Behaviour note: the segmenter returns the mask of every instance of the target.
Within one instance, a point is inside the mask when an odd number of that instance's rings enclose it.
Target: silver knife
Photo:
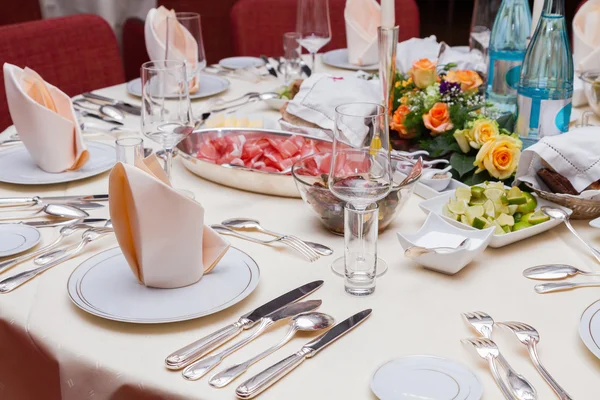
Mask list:
[[[341,322],[317,338],[306,344],[297,352],[266,369],[241,384],[236,390],[237,397],[241,399],[249,399],[256,396],[290,372],[296,367],[302,363],[305,359],[314,357],[318,352],[354,328],[368,317],[373,310],[367,309],[356,314]]]
[[[20,222],[21,224],[39,228],[46,227],[55,227],[69,225],[77,223],[84,223],[88,224],[101,223],[105,223],[108,219],[98,218],[87,218],[83,219],[74,219],[55,221],[57,220],[36,221]]]
[[[261,319],[287,305],[297,301],[307,296],[322,286],[323,280],[317,280],[290,291],[266,303],[241,317],[238,321],[223,328],[184,347],[171,354],[165,359],[166,368],[177,370],[185,367],[201,357],[235,337],[241,332],[252,327],[261,320]]]
[[[115,119],[110,117],[97,114],[80,108],[76,108],[76,112],[77,111],[84,117],[90,117],[101,120],[105,122],[115,124],[121,126],[125,125],[124,124],[124,123]]]
[[[260,58],[265,62],[265,66],[268,72],[272,75],[277,78],[278,77],[277,73],[275,69],[270,63],[269,59],[264,55],[261,55]]]
[[[82,94],[83,97],[89,100],[94,100],[101,101],[108,104],[112,105],[124,111],[134,115],[141,115],[141,107],[125,102],[113,99],[90,92],[87,92]]]
[[[91,202],[108,201],[110,195],[106,194],[99,194],[97,195],[78,195],[56,196],[48,196],[42,197],[38,196],[30,197],[12,197],[0,198],[0,207],[34,205],[40,202],[49,203],[62,203],[85,202]]]

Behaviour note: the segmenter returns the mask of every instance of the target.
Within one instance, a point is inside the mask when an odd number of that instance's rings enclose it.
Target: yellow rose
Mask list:
[[[478,168],[476,172],[477,173],[487,170],[492,177],[502,180],[511,176],[516,170],[520,158],[522,145],[521,141],[511,136],[505,135],[498,135],[495,139],[485,142],[477,154],[474,164]]]
[[[499,134],[499,130],[497,122],[492,120],[480,119],[475,121],[471,130],[471,134],[470,143],[471,147],[476,149],[480,149],[483,144],[487,142],[496,138]]]
[[[465,129],[461,130],[456,130],[453,135],[459,146],[462,152],[467,153],[469,152],[471,148],[470,146],[469,139],[467,135],[469,134],[470,136],[470,129]]]
[[[414,62],[410,71],[409,72],[414,83],[419,89],[424,89],[436,82],[437,76],[436,67],[436,63],[432,62],[427,59],[422,59]]]

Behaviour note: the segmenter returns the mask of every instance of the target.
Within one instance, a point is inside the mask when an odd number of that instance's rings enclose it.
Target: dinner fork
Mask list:
[[[507,380],[511,387],[512,391],[518,399],[529,400],[537,399],[537,394],[535,388],[521,375],[514,370],[501,353],[497,358],[500,364],[506,372]],[[492,334],[494,323],[494,321],[491,316],[486,313],[479,311],[462,313],[463,316],[472,327],[485,338],[492,340]]]
[[[311,262],[317,261],[320,257],[314,250],[304,243],[296,240],[291,235],[286,235],[267,240],[258,239],[251,236],[240,233],[220,224],[215,224],[210,227],[221,234],[232,236],[247,240],[256,243],[266,245],[271,245],[279,242],[286,245],[300,253]]]
[[[542,376],[551,387],[561,400],[572,400],[572,398],[556,381],[542,365],[539,359],[536,346],[540,339],[539,334],[536,329],[524,323],[516,322],[500,322],[499,325],[507,328],[513,332],[521,342],[527,346],[530,357],[534,365]]]
[[[511,400],[515,400],[516,398],[505,385],[500,376],[495,362],[498,358],[501,355],[497,346],[491,339],[483,338],[479,338],[475,339],[463,339],[462,343],[469,343],[474,346],[479,356],[484,359],[487,360],[489,368],[496,382],[506,399]]]

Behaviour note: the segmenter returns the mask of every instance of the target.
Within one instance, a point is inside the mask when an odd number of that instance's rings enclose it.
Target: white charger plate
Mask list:
[[[201,74],[199,78],[199,83],[200,87],[198,91],[190,95],[190,99],[200,99],[218,94],[228,89],[230,84],[227,79],[217,76],[207,75]],[[138,97],[142,97],[142,82],[140,77],[127,83],[126,87],[129,94]]]
[[[0,257],[12,256],[30,249],[39,243],[41,236],[39,230],[31,226],[20,224],[0,224]]]
[[[600,359],[600,299],[587,308],[582,315],[580,322],[579,333],[582,340],[588,348],[596,357]]]
[[[362,70],[367,71],[376,70],[380,67],[378,63],[375,64],[359,66],[360,65],[351,64],[348,60],[348,50],[346,48],[342,49],[332,50],[327,52],[322,55],[322,63],[338,68],[342,69],[357,70]]]
[[[502,235],[493,235],[489,246],[493,248],[499,248],[531,237],[560,225],[563,221],[552,219],[550,220],[518,231],[509,233]],[[461,228],[468,230],[474,230],[477,229],[459,222],[443,215],[442,210],[443,206],[448,203],[449,198],[454,197],[455,190],[444,193],[436,197],[423,201],[419,204],[420,208],[427,214],[432,212],[440,216],[455,226]],[[544,206],[549,206],[561,208],[571,216],[572,210],[559,206],[553,203],[535,196],[537,201],[537,210]]]
[[[69,279],[67,285],[69,296],[76,306],[89,313],[105,319],[132,323],[147,324],[168,323],[189,320],[212,314],[232,306],[247,297],[257,286],[260,273],[257,263],[245,253],[235,248],[230,248],[212,272],[202,277],[199,282],[182,288],[170,289],[148,288],[137,281],[119,247],[113,248],[91,257],[74,270]]]
[[[223,59],[219,61],[219,65],[224,68],[233,70],[238,69],[244,69],[264,66],[265,62],[260,58],[256,57],[241,56],[239,57],[231,57]]]
[[[35,163],[24,146],[20,145],[11,147],[5,150],[0,151],[0,182],[27,185],[38,185],[62,183],[76,181],[94,176],[109,170],[113,167],[116,161],[116,157],[115,148],[108,144],[97,142],[85,142],[90,157],[86,164],[80,169],[73,171],[67,171],[59,173],[49,173],[39,168]]]
[[[433,356],[407,356],[391,360],[378,367],[371,379],[371,390],[381,400],[404,400],[425,399],[448,400],[479,400],[483,394],[483,387],[477,377],[468,369],[464,366],[451,360]]]

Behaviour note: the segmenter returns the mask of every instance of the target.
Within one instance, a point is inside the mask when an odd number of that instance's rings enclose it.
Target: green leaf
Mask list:
[[[428,151],[433,158],[441,157],[453,152],[460,152],[460,148],[457,143],[452,134],[446,133],[431,139],[427,139],[419,141],[419,147],[424,150]]]
[[[496,121],[497,121],[500,129],[504,129],[509,132],[514,132],[516,122],[514,114],[510,113],[505,113],[498,117]]]
[[[471,175],[461,181],[464,183],[470,186],[477,185],[486,181],[497,181],[497,179],[492,178],[487,171],[482,171],[482,172],[475,174],[477,173],[472,173]]]
[[[476,157],[458,153],[459,152],[454,152],[450,158],[450,163],[455,171],[456,170],[461,178],[469,172],[473,171],[477,167],[473,164]]]

